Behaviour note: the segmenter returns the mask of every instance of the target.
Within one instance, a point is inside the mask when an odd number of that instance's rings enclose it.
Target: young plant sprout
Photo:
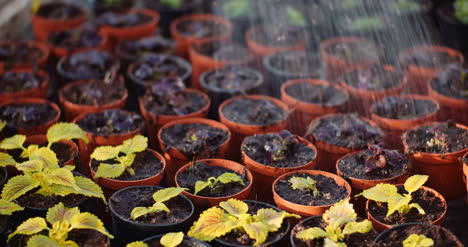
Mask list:
[[[197,181],[195,184],[195,189],[194,194],[196,195],[200,192],[208,188],[212,191],[217,191],[222,190],[222,189],[226,184],[231,183],[240,183],[241,185],[245,185],[245,184],[242,178],[238,175],[234,173],[230,173],[228,172],[222,174],[216,178],[215,177],[211,177],[209,178],[205,181]]]
[[[65,246],[74,247],[79,245],[68,238],[70,232],[76,229],[88,229],[97,231],[112,239],[113,237],[104,227],[103,222],[96,216],[87,212],[80,212],[79,207],[70,208],[66,208],[61,202],[48,210],[46,218],[39,217],[31,218],[23,222],[13,233],[8,236],[8,241],[17,234],[31,235],[26,246],[30,247],[37,246]],[[48,235],[39,234],[44,231],[48,231]]]
[[[184,233],[182,232],[170,232],[161,237],[160,242],[160,244],[164,247],[176,247],[180,245],[183,241],[184,237]],[[141,241],[136,241],[125,246],[128,247],[147,247],[149,246],[145,243]]]
[[[105,177],[106,178],[115,178],[120,176],[126,172],[131,175],[135,175],[135,171],[131,167],[137,154],[146,150],[148,145],[148,138],[141,135],[137,135],[123,142],[123,144],[116,146],[103,146],[96,148],[92,154],[91,153],[91,158],[101,162],[93,178]]]
[[[379,202],[387,203],[388,210],[387,217],[398,211],[399,213],[404,215],[409,213],[412,208],[417,209],[420,214],[425,214],[424,210],[419,204],[415,203],[411,203],[412,199],[411,194],[421,188],[426,181],[428,180],[428,176],[424,175],[414,175],[409,177],[404,184],[404,188],[409,193],[403,194],[398,193],[398,189],[395,185],[383,183],[381,183],[369,189],[365,190],[361,193],[355,196],[363,196],[367,199]]]
[[[300,216],[295,214],[291,214],[284,211],[279,212],[270,208],[265,208],[258,210],[256,214],[252,215],[248,213],[248,204],[236,199],[230,199],[219,203],[219,208],[218,206],[210,208],[203,212],[188,233],[188,236],[196,238],[203,241],[211,241],[216,238],[220,237],[233,231],[238,231],[245,232],[250,238],[255,240],[254,246],[260,245],[266,241],[269,232],[275,232],[279,230],[285,217],[291,217],[300,218]]]
[[[289,180],[290,185],[291,183],[291,188],[295,190],[307,191],[309,190],[313,192],[314,197],[316,197],[320,195],[320,193],[316,186],[316,181],[310,177],[305,178],[301,177],[291,177]]]
[[[0,215],[13,215],[11,214],[18,211],[22,211],[24,208],[15,203],[4,199],[0,199]]]
[[[466,24],[468,23],[468,1],[466,0],[455,0],[454,5],[453,4],[455,11],[455,15],[458,20],[463,23]]]
[[[376,170],[381,169],[387,167],[387,164],[393,161],[396,161],[405,159],[405,157],[396,150],[390,150],[384,149],[377,145],[369,145],[368,149],[371,151],[371,155],[368,156],[365,161],[365,167],[364,169],[365,173],[370,173]]]
[[[403,241],[403,247],[431,247],[434,245],[434,241],[430,238],[429,238],[424,235],[420,234],[421,235],[415,234],[411,234],[410,236]]]
[[[177,9],[181,7],[183,3],[183,0],[159,0],[159,3],[162,5],[175,9]]]
[[[286,152],[289,150],[295,150],[298,148],[299,140],[297,136],[292,134],[287,130],[280,130],[279,135],[280,139],[274,139],[270,142],[265,143],[264,147],[267,157],[269,157],[270,163],[274,161],[278,161],[286,159]]]
[[[170,212],[170,209],[163,203],[177,196],[187,189],[183,188],[177,188],[171,187],[173,188],[168,188],[160,190],[155,192],[152,197],[155,202],[151,207],[135,207],[131,212],[131,218],[132,220],[136,220],[141,217],[150,214],[156,214],[162,212]]]
[[[331,207],[322,215],[322,219],[327,225],[324,230],[319,227],[308,228],[308,229],[301,231],[296,234],[296,238],[304,240],[312,240],[322,238],[324,238],[324,246],[326,247],[347,246],[344,242],[347,235],[350,235],[356,233],[366,233],[372,230],[372,224],[368,219],[357,223],[357,215],[351,203],[349,203],[349,199],[345,199]]]
[[[307,23],[305,18],[301,12],[297,9],[291,6],[286,6],[285,11],[286,9],[286,13],[288,20],[289,24],[293,25],[294,26],[304,27]]]

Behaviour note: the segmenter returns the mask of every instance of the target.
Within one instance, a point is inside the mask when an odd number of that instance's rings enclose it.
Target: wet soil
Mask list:
[[[75,6],[63,3],[51,3],[53,4],[48,3],[50,4],[45,4],[41,6],[38,10],[36,14],[39,16],[49,18],[47,19],[61,20],[65,20],[78,17],[82,13],[80,8],[79,8]]]
[[[291,27],[272,27],[260,26],[254,30],[256,31],[248,37],[256,43],[267,46],[284,46],[297,44],[305,42],[306,35],[305,31],[300,28],[289,26]]]
[[[177,100],[177,105],[172,104],[168,104],[166,98],[161,98],[155,95],[154,95],[149,89],[143,97],[143,103],[146,110],[156,115],[156,117],[159,115],[171,115],[169,116],[185,115],[197,112],[199,111],[208,104],[208,101],[202,96],[200,94],[186,91],[182,91],[176,94]]]
[[[163,54],[171,54],[175,52],[175,43],[172,41],[159,36],[151,36],[153,37],[143,38],[143,39],[127,41],[120,43],[116,49],[116,54],[119,56],[129,60],[135,60],[143,56],[148,53]]]
[[[45,54],[41,50],[37,48],[30,44],[21,42],[17,42],[13,44],[4,44],[0,46],[0,61],[8,65],[13,65],[20,64],[24,63],[33,64],[37,63],[39,58],[40,58]]]
[[[110,72],[113,67],[115,67],[118,62],[113,56],[108,53],[104,51],[94,50],[88,50],[90,51],[79,52],[72,55],[66,58],[63,62],[62,67],[63,73],[74,75],[79,78],[99,78],[103,77],[106,72]]]
[[[230,104],[226,105],[222,110],[223,115],[229,120],[240,124],[253,125],[272,125],[284,120],[287,118],[288,112],[285,112],[284,109],[277,105],[273,102],[265,98],[263,99],[235,98]]]
[[[342,106],[350,97],[343,91],[331,86],[323,85],[316,85],[305,82],[302,83],[298,83],[290,86],[285,89],[286,93],[296,99],[308,103],[320,105],[326,107]]]
[[[298,75],[320,75],[321,71],[321,60],[316,57],[311,56],[307,53],[294,51],[288,51],[286,52],[282,52],[272,55],[270,63],[272,67],[276,70],[293,74]]]
[[[463,65],[451,65],[442,70],[438,75],[438,76],[431,81],[431,88],[440,94],[452,98],[460,99],[464,100],[468,100],[468,83],[465,76],[468,71],[461,66]]]
[[[22,91],[40,87],[43,82],[44,78],[42,78],[39,74],[35,73],[25,72],[4,72],[0,77],[1,84],[0,85],[0,92],[5,93],[20,92]]]
[[[402,77],[399,73],[386,70],[385,68],[380,65],[374,65],[376,66],[367,67],[363,69],[353,71],[346,74],[344,78],[344,82],[350,86],[354,88],[365,90],[381,90],[393,88],[402,83]]]
[[[253,70],[249,69],[245,67],[235,66],[227,66],[220,69],[213,70],[207,73],[205,79],[206,84],[208,88],[218,91],[230,92],[233,94],[240,92],[245,92],[257,85],[259,80],[261,80],[260,75]]]
[[[186,20],[186,21],[179,23],[176,28],[178,32],[185,36],[193,38],[203,38],[217,36],[224,34],[227,31],[225,26],[220,23],[208,20]]]
[[[158,55],[154,54],[148,54],[142,58],[138,61],[130,72],[134,76],[138,79],[147,82],[147,81],[156,82],[160,81],[165,78],[170,77],[181,77],[187,74],[188,68],[173,57],[169,55],[161,54]]]
[[[98,17],[97,22],[97,24],[106,26],[110,26],[116,28],[125,28],[142,25],[152,20],[152,18],[151,17],[138,12],[137,13],[115,12],[107,12]]]
[[[419,67],[432,68],[441,68],[453,63],[458,63],[459,61],[457,57],[451,56],[447,52],[429,51],[421,51],[417,52],[413,52],[410,54],[408,54],[404,57],[402,59],[403,64],[412,65]]]
[[[15,128],[31,128],[39,126],[44,124],[54,119],[58,114],[58,113],[51,105],[47,104],[33,104],[35,103],[27,104],[14,103],[0,107],[0,119],[6,121],[10,127]]]
[[[48,43],[56,47],[65,48],[68,50],[74,50],[80,48],[94,47],[98,47],[102,42],[103,38],[96,29],[92,28],[85,28],[81,29],[77,29],[50,33],[47,39]]]
[[[402,120],[419,118],[425,116],[427,116],[433,113],[437,110],[437,106],[434,102],[429,100],[415,99],[403,97],[394,96],[385,97],[381,102],[375,104],[372,108],[372,112],[382,117],[393,119],[397,119]]]
[[[121,82],[117,81],[108,84],[102,80],[95,79],[86,83],[70,87],[64,93],[64,97],[69,101],[76,104],[83,105],[95,106],[109,104],[116,101],[121,100],[123,96],[126,89],[122,80]]]
[[[351,43],[340,43],[332,45],[327,48],[327,53],[333,56],[344,60],[349,63],[364,61],[377,61],[381,55],[376,45],[370,42],[353,42]]]
[[[102,136],[123,134],[131,132],[143,126],[144,122],[141,116],[135,113],[128,113],[121,110],[107,110],[100,113],[91,113],[87,115],[77,123],[84,131],[92,133],[94,135]]]
[[[19,204],[34,208],[47,209],[51,207],[60,202],[61,202],[67,207],[74,207],[88,199],[89,198],[85,196],[80,194],[70,194],[66,196],[59,196],[55,195],[49,196],[43,196],[35,193],[36,189],[20,197],[16,200]]]

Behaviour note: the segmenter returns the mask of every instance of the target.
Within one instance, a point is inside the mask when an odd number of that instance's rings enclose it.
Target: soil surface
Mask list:
[[[69,101],[76,104],[83,105],[95,106],[109,104],[117,101],[121,99],[124,95],[126,89],[123,81],[118,80],[114,82],[107,84],[104,80],[94,79],[86,83],[70,87],[64,93],[64,97]]]
[[[255,42],[255,43],[260,44],[266,46],[285,46],[299,44],[305,42],[306,34],[304,30],[300,28],[291,26],[287,27],[280,27],[274,26],[276,27],[259,26],[248,38]]]
[[[121,110],[107,110],[100,113],[91,113],[87,115],[77,123],[84,131],[92,133],[95,135],[103,136],[110,135],[116,135],[128,133],[133,131],[143,126],[144,122],[141,116],[135,113],[128,113]]]
[[[53,4],[48,3],[50,4],[45,4],[41,6],[38,10],[36,14],[39,16],[44,17],[49,19],[60,20],[65,20],[73,18],[75,18],[81,15],[82,13],[81,9],[75,6],[63,3],[51,3]]]
[[[133,181],[142,180],[153,176],[161,172],[162,168],[163,168],[162,163],[157,157],[153,155],[153,153],[146,149],[144,152],[137,153],[134,161],[130,167],[135,171],[135,175],[131,175],[127,172],[125,172],[120,176],[116,178],[111,179],[122,181]],[[97,171],[98,167],[101,162],[97,161],[93,159],[91,165],[94,171]],[[112,160],[108,160],[101,163],[113,164],[118,162]]]
[[[214,42],[209,42],[196,45],[193,46],[193,49],[198,53],[203,55],[214,59],[220,61],[229,62],[242,61],[246,61],[251,60],[252,56],[248,50],[244,47],[236,44],[227,43],[218,41],[212,41]]]
[[[232,170],[223,167],[211,166],[207,163],[198,161],[191,165],[191,167],[180,173],[177,177],[177,181],[180,187],[189,189],[188,193],[194,194],[195,190],[195,183],[198,181],[208,181],[208,179],[212,177],[216,178],[225,173],[234,173],[238,175],[243,179],[244,185],[238,182],[234,182],[225,184],[221,183],[216,183],[212,188],[208,187],[198,193],[197,196],[212,197],[224,197],[234,195],[240,192],[246,188],[250,184],[246,176],[246,172],[245,170],[244,175],[237,173]]]
[[[393,119],[405,120],[409,119],[413,119],[422,117],[427,116],[433,113],[437,110],[437,105],[433,101],[420,99],[416,99],[404,97],[394,96],[389,96],[384,98],[381,102],[376,103],[372,108],[372,112],[382,117]]]
[[[0,46],[0,61],[8,65],[13,65],[20,64],[24,63],[33,64],[37,63],[39,58],[41,58],[44,54],[39,48],[35,47],[31,44],[20,42],[13,43],[15,44],[7,43]]]
[[[450,65],[440,72],[436,78],[431,81],[431,88],[440,94],[453,98],[465,100],[468,100],[468,84],[466,76],[468,70],[462,68],[462,65]]]
[[[444,204],[439,198],[434,196],[434,194],[423,189],[419,189],[411,194],[412,198],[411,203],[416,203],[420,205],[424,210],[426,214],[419,214],[418,210],[413,208],[408,214],[404,215],[399,213],[398,211],[391,215],[386,217],[388,211],[387,204],[385,203],[370,201],[369,206],[369,212],[379,221],[389,225],[393,225],[412,222],[430,223],[438,219],[443,214],[444,210]],[[403,186],[397,186],[399,194],[403,193],[405,194],[408,192],[405,191]]]
[[[116,28],[126,28],[135,26],[142,25],[152,20],[152,18],[139,12],[135,13],[117,12],[107,12],[98,17],[97,22],[98,25],[110,26]]]
[[[67,207],[74,207],[84,202],[89,197],[79,194],[70,194],[66,196],[56,196],[58,195],[46,196],[48,197],[35,193],[36,189],[24,195],[15,200],[22,205],[36,208],[45,209],[52,207],[57,203],[61,202]]]
[[[332,205],[340,201],[348,196],[348,192],[345,186],[341,186],[336,183],[334,179],[326,176],[320,175],[313,175],[297,173],[289,176],[286,176],[284,180],[280,180],[275,186],[275,192],[282,198],[290,202],[302,205],[311,206],[315,206]],[[309,177],[316,181],[316,189],[320,192],[318,196],[314,196],[313,191],[309,190],[299,190],[301,189],[294,190],[291,186],[292,184],[288,181],[293,177],[298,177],[307,178]]]
[[[333,56],[344,60],[349,63],[359,62],[364,61],[378,61],[381,55],[379,50],[374,43],[368,42],[348,42],[346,43],[340,43],[332,45],[326,48],[326,52]]]
[[[176,28],[178,32],[185,36],[193,38],[199,38],[197,39],[203,38],[223,35],[227,30],[223,24],[209,20],[194,20],[190,19],[179,23]]]
[[[254,87],[258,86],[258,82],[262,79],[259,74],[255,71],[246,67],[236,66],[227,66],[220,69],[213,70],[207,73],[205,77],[205,81],[209,91],[211,89],[218,91],[229,92],[233,94],[240,92],[245,92]]]
[[[22,91],[40,87],[43,82],[44,78],[42,78],[39,74],[35,73],[25,72],[17,72],[9,71],[3,73],[0,77],[1,84],[0,85],[0,91],[2,94],[16,92],[20,92]]]
[[[344,82],[350,86],[354,88],[365,90],[381,90],[393,88],[402,83],[402,77],[399,73],[386,70],[382,65],[376,65],[353,71],[346,74],[344,78]]]
[[[315,56],[311,56],[307,53],[294,51],[289,51],[285,52],[282,52],[272,55],[270,62],[271,65],[274,69],[279,71],[297,75],[309,75],[320,76],[321,72],[321,60]]]
[[[313,227],[319,227],[325,229],[327,225],[322,219],[321,217],[317,217],[301,222],[292,229],[291,234],[293,236],[293,240],[297,247],[324,247],[324,238],[321,238],[313,240],[303,240],[295,238],[295,235],[299,232],[307,229]],[[348,247],[358,247],[369,246],[377,235],[377,233],[374,229],[367,233],[356,233],[346,236],[344,241]],[[358,222],[363,220],[358,220]]]
[[[90,51],[79,52],[74,54],[70,56],[65,59],[62,65],[63,73],[75,75],[80,78],[99,78],[103,77],[105,73],[110,71],[115,65],[116,67],[117,61],[110,54],[104,51],[94,50],[88,50]]]
[[[6,182],[7,177],[7,173],[5,168],[0,168],[0,189],[2,189],[4,184],[4,182]]]
[[[286,119],[288,115],[288,112],[285,112],[283,108],[271,101],[266,98],[261,99],[239,98],[235,98],[231,103],[226,105],[222,110],[224,117],[231,121],[241,124],[250,125],[264,125],[262,126],[277,124],[277,123]]]
[[[78,48],[97,47],[103,42],[103,38],[95,28],[88,28],[76,29],[58,32],[54,32],[50,34],[47,38],[48,43],[52,45],[52,46],[64,48],[71,50],[78,49]]]
[[[116,53],[123,58],[131,60],[135,60],[143,56],[148,53],[163,54],[169,54],[174,53],[175,46],[175,42],[167,39],[160,36],[154,36],[150,37],[137,40],[133,40],[127,41],[120,43],[116,49]]]
[[[187,159],[191,160],[193,157],[204,158],[214,157],[218,152],[219,147],[226,142],[229,136],[228,131],[210,126],[206,124],[196,123],[191,124],[177,124],[165,129],[161,132],[161,138],[167,148],[165,149],[174,148],[180,151]]]
[[[152,54],[148,54],[139,60],[130,72],[132,74],[139,80],[156,82],[160,81],[165,78],[170,77],[181,77],[187,73],[189,68],[182,64],[171,55],[159,54],[160,55]]]
[[[452,121],[446,121],[448,122],[436,123],[427,126],[423,126],[405,133],[402,138],[405,146],[408,145],[408,153],[422,152],[429,153],[436,153],[440,154],[456,152],[468,148],[468,130],[457,127]]]
[[[51,105],[47,104],[36,104],[34,103],[28,104],[13,103],[8,105],[2,106],[0,108],[0,119],[6,121],[10,127],[15,128],[32,128],[37,126],[42,125],[54,119],[58,114],[58,113]]]
[[[57,156],[59,163],[59,165],[63,165],[66,162],[73,158],[77,157],[78,153],[78,150],[74,149],[73,147],[68,145],[64,143],[56,142],[51,145],[51,149],[54,151]],[[23,151],[22,149],[15,149],[13,150],[8,150],[8,153],[13,156],[14,159],[18,162],[24,162],[28,160],[29,159],[21,158],[20,156]],[[38,145],[41,147],[46,147],[48,143],[43,143]],[[27,147],[31,144],[27,143],[24,145]]]
[[[429,51],[421,51],[413,52],[410,54],[406,54],[402,59],[402,63],[406,65],[413,65],[418,67],[431,68],[442,68],[450,64],[455,63],[460,63],[458,57],[452,56],[445,52],[433,51]]]
[[[180,247],[205,247],[207,246],[192,238],[190,238],[186,236],[184,236],[184,238],[182,242],[177,246]],[[165,247],[159,243],[161,238],[158,238],[151,241],[145,243],[147,243],[149,247]]]
[[[326,107],[333,107],[340,106],[347,102],[349,96],[343,91],[331,86],[325,85],[310,84],[310,83],[304,81],[303,83],[298,83],[290,86],[285,89],[286,93],[292,97],[298,100],[309,103],[313,104],[317,104]]]
[[[110,245],[109,239],[104,235],[96,231],[87,229],[73,229],[69,234],[67,239],[72,241],[78,244],[78,246],[83,247],[109,247]],[[24,239],[23,237],[23,242],[26,242],[29,240],[29,237],[25,237]],[[26,243],[22,243],[24,244],[21,246],[26,246]]]
[[[109,201],[110,205],[119,216],[132,221],[130,218],[131,211],[136,207],[150,207],[155,203],[152,196],[158,189],[147,187],[143,187],[139,188],[134,188],[125,192],[114,195]],[[160,225],[177,223],[182,221],[189,217],[191,213],[191,208],[189,202],[181,196],[177,196],[163,203],[171,210],[167,213],[163,211],[154,214],[150,214],[140,217],[135,221],[139,223]]]
[[[185,91],[182,91],[175,94],[176,100],[174,101],[175,105],[167,101],[165,97],[160,97],[152,93],[151,90],[147,90],[145,95],[143,97],[143,102],[145,109],[150,112],[157,116],[160,115],[171,115],[169,116],[186,115],[191,114],[199,111],[208,104],[208,102],[205,97],[197,93]]]

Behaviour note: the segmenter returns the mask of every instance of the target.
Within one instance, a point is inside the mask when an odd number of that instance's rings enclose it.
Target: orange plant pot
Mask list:
[[[146,124],[148,127],[148,135],[150,146],[154,148],[159,148],[159,144],[157,136],[160,128],[164,125],[172,121],[183,119],[194,118],[205,118],[208,113],[210,105],[210,98],[204,93],[200,91],[195,89],[188,88],[184,90],[192,93],[196,93],[200,95],[208,102],[203,108],[196,112],[190,114],[177,116],[178,115],[156,115],[145,108],[142,98],[139,98],[139,108],[141,113],[145,120]]]
[[[212,127],[224,130],[228,132],[228,137],[226,141],[219,146],[218,151],[215,156],[209,158],[215,158],[224,159],[226,154],[226,153],[230,151],[230,147],[231,133],[228,128],[223,124],[216,121],[202,118],[188,118],[184,119],[180,119],[172,121],[166,124],[159,129],[157,136],[159,142],[160,148],[164,153],[165,158],[167,163],[166,170],[166,176],[165,178],[166,186],[175,186],[175,176],[178,170],[184,165],[191,161],[177,149],[173,147],[168,148],[162,139],[162,131],[175,125],[180,124],[194,124],[196,123],[208,125]],[[198,157],[194,157],[194,160],[198,160]]]
[[[342,178],[334,174],[322,171],[314,170],[301,170],[287,173],[280,176],[275,180],[272,186],[273,197],[276,204],[279,208],[288,212],[298,214],[304,217],[312,216],[321,215],[329,208],[334,205],[309,206],[298,204],[288,201],[279,196],[274,189],[276,184],[280,181],[284,179],[288,176],[299,173],[311,175],[320,175],[325,176],[331,178],[340,186],[345,186],[347,191],[347,195],[345,199],[350,197],[351,193],[351,186]]]
[[[253,181],[253,177],[250,171],[240,164],[229,160],[221,159],[204,159],[199,161],[207,164],[210,166],[225,168],[233,171],[238,174],[241,174],[242,176],[246,176],[249,183],[243,190],[233,195],[222,197],[212,197],[198,196],[183,190],[182,194],[186,196],[198,207],[202,208],[206,208],[216,206],[221,202],[231,199],[245,200],[250,193],[252,186]],[[179,184],[177,179],[179,174],[191,167],[192,163],[191,162],[186,164],[179,169],[175,175],[175,184],[177,187],[181,187]]]
[[[463,166],[464,180],[466,184],[466,191],[468,192],[468,162],[464,162]],[[466,154],[465,154],[464,158],[468,158],[468,153]],[[467,204],[468,202],[468,194],[467,195]]]
[[[287,93],[286,90],[289,87],[306,82],[307,84],[316,85],[321,85],[334,87],[336,89],[341,91],[348,97],[348,93],[344,90],[325,81],[317,79],[293,79],[295,80],[290,80],[281,86],[281,100],[288,105],[292,112],[291,112],[288,120],[287,129],[298,135],[304,135],[307,129],[307,125],[316,118],[322,115],[333,113],[337,113],[344,110],[348,101],[347,99],[343,104],[344,105],[328,107],[322,105],[305,102],[295,98]]]
[[[423,186],[421,188],[431,193],[441,200],[444,206],[444,211],[442,215],[438,218],[430,223],[433,225],[442,225],[444,221],[446,215],[447,209],[447,203],[445,199],[440,193],[433,189]],[[369,208],[370,200],[368,200],[366,204],[366,209],[368,218],[372,223],[375,230],[379,232],[389,229],[393,227],[393,225],[389,225],[379,221],[370,213]]]
[[[210,14],[191,14],[182,16],[174,20],[170,25],[170,29],[171,37],[176,41],[176,47],[177,55],[188,59],[189,53],[189,49],[191,45],[215,40],[224,41],[230,40],[232,35],[233,27],[232,23],[229,20],[222,17]],[[188,21],[211,21],[220,24],[224,26],[223,33],[221,33],[211,37],[198,38],[185,35],[177,30],[178,26],[182,23]]]
[[[60,58],[68,56],[74,53],[82,52],[90,50],[105,50],[108,48],[109,44],[109,37],[106,35],[100,34],[101,38],[102,38],[101,42],[98,46],[92,47],[83,47],[71,50],[65,47],[55,46],[48,41],[48,39],[47,38],[47,43],[50,48],[52,52],[56,57],[60,59]]]
[[[66,165],[75,166],[75,159],[78,157],[79,151],[78,147],[74,141],[70,140],[61,140],[57,143],[61,143],[71,147],[74,151],[75,155],[68,160],[63,163],[63,165]],[[34,135],[32,136],[28,136],[26,140],[26,142],[31,144],[42,145],[48,142],[46,136],[44,135]]]
[[[465,124],[463,125],[468,125],[468,114],[466,114],[468,110],[468,100],[449,97],[441,94],[432,88],[431,83],[429,83],[429,93],[428,93],[430,97],[438,102],[440,106],[440,110],[438,111],[437,118],[441,120],[446,119],[451,119],[458,123]]]
[[[430,101],[436,105],[435,111],[427,115],[415,118],[409,119],[393,119],[380,116],[375,113],[375,102],[371,107],[371,118],[385,133],[384,142],[388,148],[394,148],[402,150],[403,146],[401,140],[401,135],[406,131],[416,126],[429,122],[435,121],[440,108],[439,104],[433,98],[425,96],[417,95],[410,95],[402,95],[398,97],[402,98],[406,98],[418,100],[423,100]]]
[[[34,88],[16,92],[0,92],[0,101],[2,101],[12,99],[32,97],[37,98],[46,98],[49,85],[50,79],[49,75],[45,72],[41,70],[35,71],[33,69],[28,68],[24,69],[13,69],[9,71],[5,71],[1,73],[12,72],[24,72],[37,74],[42,80],[37,88]]]
[[[50,52],[49,48],[44,44],[39,42],[29,41],[31,42],[21,41],[6,41],[0,43],[0,46],[14,45],[18,43],[25,44],[38,49],[42,52],[42,56],[37,59],[34,63],[27,62],[10,65],[3,62],[0,62],[0,67],[2,71],[6,70],[15,69],[33,69],[37,66],[41,67],[39,68],[44,68],[47,63],[48,57],[49,59]]]
[[[91,82],[92,80],[80,80],[82,81],[77,81],[66,85],[59,90],[58,94],[60,103],[64,110],[65,117],[67,121],[71,121],[81,114],[85,114],[89,113],[98,112],[110,109],[120,109],[124,107],[128,97],[128,93],[127,89],[124,89],[124,93],[122,97],[115,101],[102,105],[82,105],[74,103],[65,98],[65,92],[69,90],[72,86],[73,87]],[[123,78],[121,75],[118,80],[123,82]]]
[[[150,149],[146,149],[149,151],[159,160],[160,160],[162,164],[162,168],[160,172],[152,176],[142,180],[126,181],[119,180],[102,177],[98,178],[94,178],[95,172],[91,166],[91,160],[88,164],[89,166],[88,168],[90,172],[91,176],[95,182],[99,184],[100,186],[112,191],[116,191],[122,189],[135,186],[149,185],[150,186],[158,186],[164,176],[164,172],[166,167],[166,163],[163,156],[157,152]]]
[[[442,68],[436,68],[420,67],[413,64],[406,64],[405,58],[416,52],[438,52],[447,53],[449,56],[454,57],[461,63],[465,62],[462,54],[458,51],[447,47],[439,46],[416,46],[418,47],[411,48],[401,52],[399,55],[400,64],[404,65],[406,68],[407,86],[407,91],[411,93],[420,94],[427,94],[428,90],[429,82],[440,72]]]

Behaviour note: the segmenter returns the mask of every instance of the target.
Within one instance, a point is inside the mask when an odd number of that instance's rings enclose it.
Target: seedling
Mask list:
[[[156,214],[162,212],[170,212],[170,209],[163,203],[177,196],[187,189],[183,188],[167,188],[165,189],[159,190],[154,193],[152,197],[155,202],[152,207],[135,207],[131,212],[131,218],[132,220],[136,220],[141,217],[150,214]]]
[[[27,243],[28,247],[37,246],[68,246],[72,247],[79,245],[71,240],[67,240],[69,233],[76,229],[88,229],[97,231],[112,239],[113,237],[104,227],[103,222],[96,216],[87,212],[80,212],[79,207],[70,208],[66,208],[61,202],[48,210],[46,218],[39,217],[31,218],[23,222],[13,233],[8,236],[8,241],[17,234],[31,235]],[[42,231],[47,231],[48,235],[42,235]]]
[[[410,236],[403,241],[403,247],[431,247],[434,245],[434,241],[430,238],[429,238],[424,235],[420,234],[421,235],[415,234],[411,234]]]
[[[20,211],[22,211],[24,208],[15,203],[4,199],[0,199],[0,215],[10,215],[15,212]]]
[[[151,85],[150,91],[159,105],[165,105],[170,106],[176,115],[183,115],[188,114],[187,107],[191,105],[190,97],[186,97],[182,92],[186,89],[185,85],[180,77],[165,77],[159,82]]]
[[[303,14],[297,9],[291,6],[286,6],[285,11],[286,9],[286,13],[288,20],[289,24],[294,25],[292,26],[304,27],[307,23],[307,22]]]
[[[160,244],[164,247],[176,247],[180,245],[183,242],[184,234],[183,232],[172,232],[164,235],[160,240]],[[125,247],[147,247],[149,246],[145,243],[141,241],[137,241],[129,244]]]
[[[292,152],[298,148],[299,141],[298,136],[292,134],[286,130],[281,130],[279,134],[278,133],[279,138],[275,138],[270,142],[264,143],[264,147],[266,158],[267,156],[271,163],[274,161],[281,161],[286,159],[286,155],[288,150]]]
[[[247,16],[250,12],[250,7],[249,0],[228,0],[222,5],[223,13],[230,16],[230,17],[234,17]]]
[[[416,208],[420,214],[425,214],[424,210],[419,204],[415,203],[411,203],[412,199],[411,194],[421,188],[424,183],[428,180],[428,176],[424,175],[414,175],[408,178],[404,184],[404,188],[409,193],[403,194],[398,193],[398,188],[394,185],[385,183],[381,183],[369,189],[365,190],[361,193],[355,196],[361,196],[361,195],[370,200],[386,203],[388,208],[387,217],[398,211],[399,213],[404,215],[409,213],[411,209]]]
[[[233,231],[238,231],[245,232],[251,239],[255,240],[254,246],[260,245],[266,241],[269,232],[275,232],[279,230],[285,217],[291,217],[300,218],[300,216],[295,214],[291,214],[284,211],[279,212],[270,208],[259,209],[255,215],[248,214],[248,204],[236,199],[230,199],[219,203],[219,208],[218,206],[210,208],[202,213],[199,219],[193,225],[187,235],[203,241],[211,241],[216,238],[220,237]]]
[[[325,230],[319,227],[308,228],[308,229],[301,231],[296,234],[296,238],[304,240],[312,240],[322,238],[324,238],[324,247],[343,246],[347,246],[344,242],[347,236],[356,233],[366,233],[372,230],[372,224],[368,219],[360,222],[356,222],[357,218],[353,205],[349,203],[349,199],[345,199],[332,206],[322,215],[322,219],[327,225]]]
[[[183,0],[159,0],[159,2],[161,5],[175,9],[177,9],[181,7],[183,3]]]
[[[468,24],[468,0],[456,0],[454,3],[455,15],[457,19],[461,22],[465,24]]]
[[[367,157],[365,161],[364,168],[365,173],[369,173],[379,169],[384,169],[390,161],[400,161],[405,159],[405,157],[396,150],[390,150],[384,149],[377,145],[369,145],[368,149],[371,151],[371,154]]]
[[[304,192],[306,192],[310,190],[313,194],[314,197],[316,197],[320,195],[320,193],[316,186],[316,181],[310,177],[305,178],[303,177],[296,177],[294,176],[289,179],[289,183],[291,184],[291,188],[295,190],[300,190]]]
[[[137,153],[144,152],[147,148],[148,144],[148,138],[141,135],[137,135],[123,142],[123,144],[116,146],[103,146],[96,148],[92,154],[91,153],[91,158],[101,162],[93,178],[105,177],[106,178],[115,178],[120,176],[126,172],[131,175],[135,175],[135,170],[131,167],[135,159]]]
[[[212,191],[219,191],[223,189],[224,185],[231,183],[239,183],[244,186],[245,184],[242,178],[238,175],[234,173],[231,173],[227,172],[229,173],[224,173],[217,177],[218,178],[212,177],[209,178],[205,181],[198,181],[195,183],[195,187],[194,194],[196,195],[200,192],[208,188]]]

